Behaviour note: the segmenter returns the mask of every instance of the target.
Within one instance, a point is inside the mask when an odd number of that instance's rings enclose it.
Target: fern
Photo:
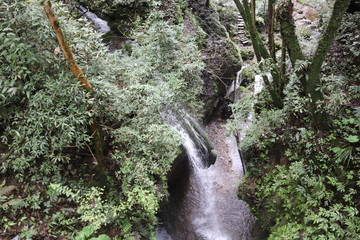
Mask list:
[[[306,71],[306,70],[309,66],[310,65],[310,61],[308,60],[300,60],[296,61],[296,62],[294,70],[297,74],[298,73]]]
[[[8,196],[12,191],[16,189],[16,186],[11,185],[9,186],[1,187],[0,190],[0,209],[7,210],[11,207],[15,207],[21,204],[24,201],[21,199],[12,199]]]

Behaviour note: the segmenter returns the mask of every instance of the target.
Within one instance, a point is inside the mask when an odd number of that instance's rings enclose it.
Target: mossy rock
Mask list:
[[[239,51],[241,51],[241,56],[243,61],[250,60],[252,60],[254,57],[254,51],[250,48],[243,48]]]

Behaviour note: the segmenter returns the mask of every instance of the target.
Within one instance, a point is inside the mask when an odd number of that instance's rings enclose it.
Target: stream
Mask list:
[[[237,194],[237,189],[244,171],[239,153],[237,149],[237,144],[235,136],[226,136],[224,123],[216,121],[210,124],[206,130],[208,136],[213,143],[218,154],[215,164],[208,166],[206,157],[210,157],[206,147],[206,141],[202,135],[198,133],[198,127],[193,127],[194,120],[189,121],[187,116],[180,121],[185,121],[185,124],[180,124],[179,120],[168,123],[181,135],[182,144],[186,151],[190,165],[190,173],[187,180],[181,181],[180,185],[185,183],[186,187],[182,186],[175,186],[175,188],[183,191],[182,193],[171,191],[168,203],[162,210],[164,224],[158,229],[157,240],[232,240],[239,239],[243,240],[250,239],[252,230],[253,220],[248,207],[246,203],[238,199]]]

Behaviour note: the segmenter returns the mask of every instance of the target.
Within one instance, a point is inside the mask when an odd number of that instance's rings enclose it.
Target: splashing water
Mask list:
[[[172,114],[166,114],[165,121],[180,134],[182,144],[186,151],[188,157],[190,168],[189,185],[185,196],[182,200],[176,199],[170,200],[168,212],[172,212],[165,223],[170,230],[169,232],[173,240],[222,240],[249,239],[252,220],[248,209],[245,203],[237,199],[236,194],[231,196],[227,180],[224,173],[217,164],[209,166],[206,163],[210,153],[204,137],[198,130],[199,126],[193,127],[197,123],[186,114],[183,114],[183,119],[179,120]],[[166,235],[158,233],[158,240],[172,239]],[[237,185],[233,187],[232,191],[236,191]]]

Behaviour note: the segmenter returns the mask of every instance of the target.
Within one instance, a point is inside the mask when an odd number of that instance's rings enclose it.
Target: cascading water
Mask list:
[[[222,240],[249,239],[251,235],[252,218],[249,209],[245,203],[237,199],[236,193],[239,179],[242,174],[241,166],[234,167],[238,172],[235,177],[227,175],[231,169],[225,170],[221,164],[217,162],[214,165],[208,166],[208,159],[210,156],[209,148],[207,145],[207,141],[199,131],[199,126],[197,126],[195,121],[185,114],[180,121],[173,115],[166,117],[166,122],[180,134],[182,143],[187,155],[189,163],[189,173],[187,186],[184,195],[179,197],[178,193],[172,196],[170,189],[170,195],[169,202],[163,211],[163,215],[164,225],[173,240]],[[161,240],[170,239],[164,232],[164,228],[158,231],[157,239]]]
[[[92,23],[94,25],[95,29],[99,31],[99,32],[106,33],[110,31],[110,28],[108,24],[105,20],[100,19],[97,15],[91,12],[87,9],[84,7],[80,5],[79,8],[80,12],[84,14]]]

